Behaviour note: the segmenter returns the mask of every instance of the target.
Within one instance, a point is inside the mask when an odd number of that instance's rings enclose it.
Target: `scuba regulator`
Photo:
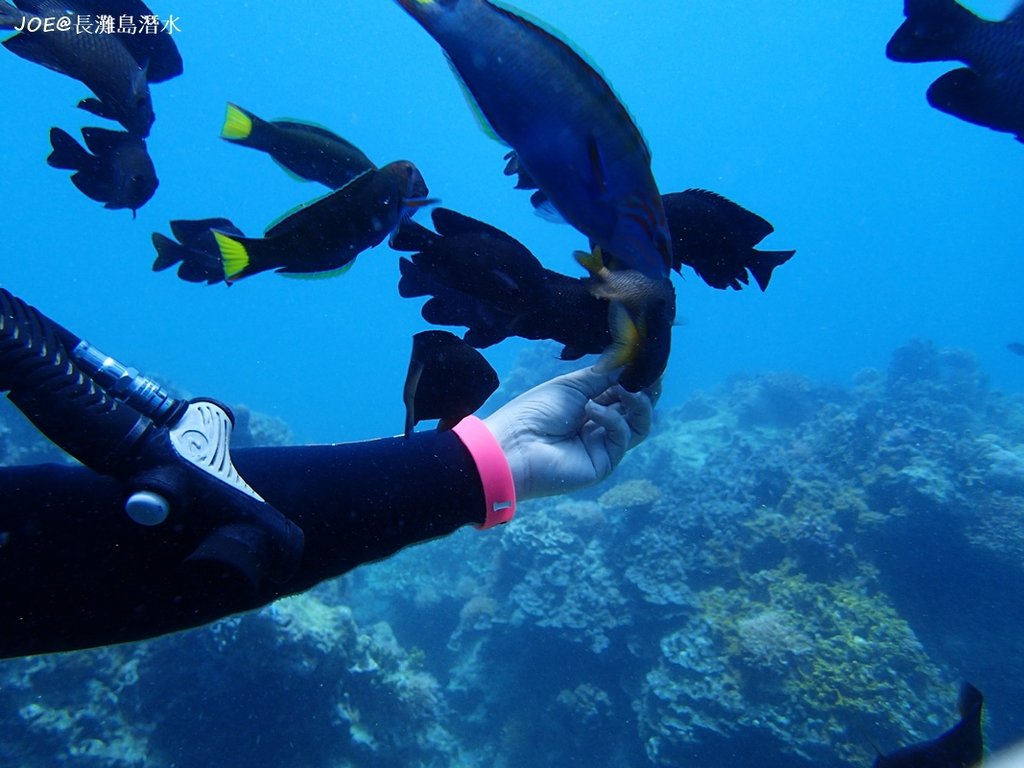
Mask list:
[[[200,542],[183,565],[225,568],[257,591],[265,579],[283,583],[295,573],[303,550],[303,531],[265,500],[245,482],[232,463],[229,447],[234,418],[226,407],[211,399],[182,400],[172,397],[157,384],[106,355],[0,287],[0,390],[44,435],[91,470],[118,478],[127,490],[125,512],[138,524],[148,526],[174,524],[196,534]]]

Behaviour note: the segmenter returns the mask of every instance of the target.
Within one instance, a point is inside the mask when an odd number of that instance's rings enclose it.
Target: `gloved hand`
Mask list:
[[[517,397],[484,420],[502,447],[510,465],[518,500],[571,492],[595,484],[608,476],[629,449],[640,443],[650,431],[654,404],[660,394],[660,382],[646,391],[631,394],[616,384],[620,371],[601,372],[591,367],[552,379]]]

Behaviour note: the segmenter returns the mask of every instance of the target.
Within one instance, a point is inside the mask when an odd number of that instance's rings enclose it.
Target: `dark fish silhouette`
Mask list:
[[[690,189],[682,192],[665,194],[663,200],[672,240],[674,257],[673,269],[680,272],[684,264],[692,268],[709,286],[720,289],[731,288],[737,290],[748,284],[751,274],[762,291],[766,290],[774,269],[791,258],[796,251],[758,251],[755,246],[775,230],[770,223],[726,198],[708,190]]]
[[[409,161],[396,161],[376,170],[367,171],[340,189],[302,207],[271,226],[262,238],[244,238],[228,232],[212,230],[221,256],[225,279],[229,283],[268,270],[291,275],[323,273],[337,274],[347,269],[360,253],[379,244],[396,230],[402,220],[419,208],[435,201],[426,199],[427,188],[417,168]]]
[[[226,218],[210,218],[198,220],[174,220],[169,223],[175,240],[160,233],[153,233],[152,240],[158,254],[153,266],[153,271],[162,271],[178,264],[177,277],[189,282],[215,284],[225,282],[224,266],[218,245],[212,230],[216,230],[229,236],[244,237],[244,233]]]
[[[970,768],[981,763],[983,755],[983,736],[981,726],[983,699],[982,692],[966,681],[961,687],[958,703],[961,720],[955,725],[937,738],[902,748],[885,755],[879,754],[874,763],[874,768]]]
[[[287,171],[303,179],[318,182],[332,189],[339,189],[357,176],[377,167],[362,151],[343,138],[322,127],[298,121],[288,120],[267,121],[229,102],[221,137],[230,142],[262,151],[268,154]]]
[[[972,123],[1013,134],[1020,141],[1024,141],[1024,3],[1019,3],[1003,21],[997,22],[983,20],[954,0],[905,0],[904,9],[906,20],[897,30],[886,47],[889,59],[901,62],[961,61],[968,66],[945,73],[928,87],[927,98],[932,107]]]
[[[498,376],[481,353],[450,332],[432,330],[415,334],[403,396],[406,409],[405,436],[409,437],[417,423],[424,420],[439,419],[438,430],[450,429],[462,419],[478,410],[499,385]]]
[[[164,28],[164,24],[142,0],[14,0],[14,4],[20,9],[42,16],[54,16],[65,14],[91,17],[94,22],[98,16],[106,14],[118,20],[128,17],[136,25],[137,33],[119,33],[114,36],[126,48],[140,66],[145,67],[148,83],[160,83],[181,75],[183,71],[182,58],[172,35]],[[142,20],[148,18],[153,20],[152,28],[141,30]]]
[[[682,192],[661,195],[671,239],[673,258],[672,268],[681,273],[683,264],[692,267],[708,285],[719,289],[731,288],[738,290],[749,283],[749,274],[753,274],[762,291],[766,289],[774,268],[790,259],[796,251],[758,251],[753,247],[775,230],[769,222],[717,193],[699,189],[689,189]],[[516,151],[510,151],[506,156],[505,175],[517,175],[516,189],[535,189],[536,185],[520,165]]]
[[[46,160],[52,167],[76,171],[70,178],[74,185],[88,197],[102,203],[109,209],[131,209],[133,214],[152,197],[159,183],[144,140],[130,133],[91,127],[83,128],[82,133],[88,151],[66,132],[56,127],[49,132],[53,150]]]
[[[120,39],[123,35],[105,34],[77,34],[73,27],[67,31],[22,31],[3,41],[3,46],[20,57],[66,75],[85,84],[98,98],[85,100],[79,105],[93,113],[119,122],[130,132],[140,137],[148,136],[154,117],[146,68],[140,65]],[[22,10],[0,0],[0,29],[13,29],[39,14]],[[46,14],[50,4],[38,3],[38,7]]]
[[[1024,356],[1024,343],[1018,342],[1011,342],[1006,345],[1008,350],[1014,354],[1021,356]]]
[[[501,230],[446,208],[436,208],[431,212],[435,233],[414,222],[404,223],[392,239],[391,248],[413,254],[400,260],[399,294],[405,297],[430,296],[421,311],[425,320],[433,325],[466,326],[465,340],[473,346],[483,349],[514,335],[531,340],[551,339],[565,345],[560,356],[567,360],[600,353],[613,343],[608,326],[609,301],[593,296],[586,279],[573,278],[544,268],[526,247]]]
[[[550,204],[562,217],[608,253],[614,253],[623,266],[654,278],[667,277],[672,260],[664,209],[651,170],[649,149],[629,114],[600,75],[563,41],[531,22],[485,0],[397,0],[441,46],[493,132],[515,150],[517,165],[542,194],[533,198],[536,205]]]

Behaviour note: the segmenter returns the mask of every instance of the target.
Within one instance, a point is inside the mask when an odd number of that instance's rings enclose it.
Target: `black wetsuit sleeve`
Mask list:
[[[202,624],[301,591],[364,563],[386,557],[408,545],[445,535],[466,524],[483,522],[484,492],[470,454],[454,434],[447,432],[340,445],[246,449],[234,451],[236,467],[257,492],[304,530],[305,544],[299,570],[284,584],[265,583],[257,594],[232,588],[227,579],[199,581],[181,565],[195,545],[170,519],[151,529],[131,522],[124,512],[125,491],[117,481],[80,467],[53,465],[0,468],[0,657],[74,649],[147,638]]]

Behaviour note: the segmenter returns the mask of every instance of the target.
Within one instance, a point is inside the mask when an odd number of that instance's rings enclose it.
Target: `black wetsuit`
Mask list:
[[[125,490],[118,481],[79,467],[51,465],[0,468],[0,657],[69,650],[147,638],[198,625],[296,593],[364,563],[386,557],[407,545],[447,534],[465,524],[483,522],[485,505],[481,482],[470,454],[453,432],[435,433],[366,442],[325,446],[240,449],[232,453],[240,473],[265,499],[304,530],[305,543],[299,570],[285,583],[264,582],[257,592],[235,588],[228,578],[200,578],[181,564],[198,543],[168,520],[157,527],[134,524],[124,512]]]

